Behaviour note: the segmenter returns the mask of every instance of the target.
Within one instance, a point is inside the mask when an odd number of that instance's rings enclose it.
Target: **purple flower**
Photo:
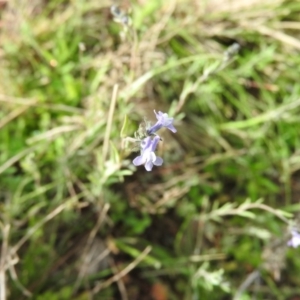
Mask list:
[[[156,135],[153,139],[150,137],[146,137],[141,143],[141,155],[137,157],[132,161],[135,166],[144,165],[147,171],[151,171],[153,167],[153,165],[160,166],[161,166],[163,162],[162,158],[157,156],[154,152],[156,150],[160,137]]]
[[[173,125],[173,118],[169,118],[167,113],[162,113],[160,110],[157,114],[155,110],[154,110],[157,120],[156,124],[155,124],[148,129],[147,132],[150,135],[154,134],[157,131],[161,128],[164,127],[168,128],[170,130],[175,133],[177,131]]]
[[[292,229],[291,231],[292,237],[288,242],[287,245],[291,247],[296,248],[299,246],[300,246],[300,235],[296,230]]]

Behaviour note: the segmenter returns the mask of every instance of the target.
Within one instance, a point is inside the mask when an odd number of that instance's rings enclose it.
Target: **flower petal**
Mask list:
[[[147,130],[147,133],[150,135],[154,134],[154,133],[163,127],[163,125],[159,122],[158,122],[155,124]]]
[[[150,152],[149,155],[149,160],[153,163],[156,159],[156,154],[154,152]]]
[[[145,164],[145,168],[147,171],[151,171],[153,167],[153,165],[152,161],[147,161]]]
[[[163,159],[162,158],[157,156],[155,161],[153,161],[153,164],[157,166],[161,166],[163,163]]]
[[[137,157],[132,161],[135,166],[143,165],[145,162],[145,160],[144,155],[143,157],[142,155]]]
[[[178,132],[177,131],[175,127],[174,128],[173,124],[171,124],[165,127],[167,128],[174,133]]]
[[[145,149],[150,147],[152,143],[152,141],[150,137],[146,137],[146,138],[142,140],[140,145],[141,147],[141,149]]]
[[[292,238],[288,241],[287,245],[292,247],[297,248],[299,245],[300,247],[300,234],[294,229],[291,230]]]
[[[167,113],[164,113],[160,111],[157,113],[154,109],[154,112],[158,121],[157,122],[155,125],[151,127],[148,131],[149,132],[152,134],[158,130],[162,127],[166,127],[167,128],[173,132],[177,132],[177,131],[173,125],[174,119],[175,118],[170,118]]]

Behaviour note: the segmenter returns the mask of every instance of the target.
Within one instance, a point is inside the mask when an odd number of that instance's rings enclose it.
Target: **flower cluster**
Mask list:
[[[147,171],[152,171],[153,165],[160,166],[163,164],[163,158],[156,156],[155,152],[159,142],[161,139],[156,133],[160,128],[165,127],[174,133],[177,131],[173,125],[173,118],[169,118],[167,113],[163,113],[159,111],[157,114],[154,109],[155,116],[156,114],[157,121],[154,125],[149,127],[146,131],[146,137],[139,140],[140,155],[133,160],[133,164],[136,166],[144,165]]]

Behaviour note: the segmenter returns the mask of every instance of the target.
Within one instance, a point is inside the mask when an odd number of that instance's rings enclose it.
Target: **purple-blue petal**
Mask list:
[[[152,143],[152,141],[151,137],[147,137],[142,140],[140,145],[142,149],[145,149],[150,147]]]
[[[145,162],[145,160],[143,156],[142,155],[137,157],[132,161],[135,166],[143,165]]]
[[[148,134],[151,135],[155,133],[157,131],[163,127],[163,125],[159,122],[157,122],[157,123],[150,127],[147,131]]]
[[[160,140],[160,137],[159,136],[155,136],[152,141],[151,150],[152,152],[156,152],[155,151]]]
[[[153,165],[152,161],[147,161],[145,164],[145,168],[147,171],[151,171],[153,167]]]
[[[287,245],[292,247],[297,248],[299,245],[300,247],[300,234],[295,230],[291,230],[292,238],[288,241]]]
[[[168,129],[174,133],[178,132],[177,131],[175,127],[174,128],[173,124],[171,124],[167,126]]]
[[[157,114],[155,110],[154,111],[157,119],[157,123],[148,129],[148,134],[152,134],[159,130],[160,128],[165,127],[175,133],[177,131],[173,125],[174,118],[170,118],[167,113],[164,113],[160,111]]]
[[[157,156],[155,161],[152,163],[157,166],[161,166],[163,163],[163,159],[162,158]]]

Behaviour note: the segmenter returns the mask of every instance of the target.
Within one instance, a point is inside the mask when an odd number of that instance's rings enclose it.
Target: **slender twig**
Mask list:
[[[10,251],[11,255],[14,255],[30,237],[41,227],[46,223],[52,219],[59,214],[71,204],[72,204],[75,198],[71,198],[56,208],[44,218],[40,221],[34,226],[28,230],[26,234],[20,239],[14,247],[12,247]],[[78,199],[78,196],[80,195],[77,195],[76,199]]]
[[[252,283],[260,277],[260,272],[258,270],[254,270],[254,271],[250,273],[240,286],[234,296],[233,300],[237,300],[241,299],[242,295]]]
[[[63,133],[74,131],[75,131],[81,128],[81,126],[79,125],[63,125],[65,126],[60,126],[47,131],[41,134],[35,136],[30,139],[28,139],[28,142],[29,144],[37,142],[44,140],[48,140],[46,141],[53,139],[54,137]]]
[[[0,128],[4,127],[7,124],[11,121],[16,118],[27,110],[29,109],[25,105],[14,110],[5,116],[0,122]]]
[[[3,238],[2,245],[0,261],[0,300],[5,300],[7,299],[6,290],[6,270],[5,266],[8,255],[8,239],[10,227],[10,225],[8,224],[0,227],[2,227],[2,234]]]
[[[151,246],[147,246],[143,252],[132,262],[128,265],[121,271],[117,274],[107,280],[96,285],[92,291],[93,294],[95,294],[99,292],[102,289],[119,280],[123,277],[125,276],[137,266],[150,252],[152,248]]]
[[[71,113],[82,113],[83,109],[78,108],[61,104],[55,104],[39,103],[38,100],[25,98],[21,98],[13,97],[1,94],[0,95],[0,102],[8,103],[9,105],[14,104],[23,105],[27,107],[39,107],[47,109],[61,111]]]
[[[115,84],[113,90],[113,92],[110,107],[105,134],[103,145],[103,156],[102,154],[103,162],[103,166],[105,162],[108,152],[109,143],[109,139],[111,131],[113,118],[114,111],[116,103],[118,91],[118,84]]]
[[[281,31],[277,30],[273,30],[272,28],[268,28],[267,26],[259,25],[254,29],[256,30],[263,35],[271,36],[273,38],[279,41],[284,44],[289,45],[299,50],[300,48],[300,43],[298,39]],[[245,25],[249,28],[249,26],[253,27],[253,23]]]
[[[268,122],[275,120],[277,120],[283,117],[286,117],[285,113],[300,107],[300,99],[298,99],[282,105],[274,109],[261,114],[249,119],[244,120],[225,123],[221,124],[220,127],[221,130],[242,129],[248,128],[250,127],[259,125],[263,123]]]
[[[32,293],[25,288],[21,283],[18,278],[16,271],[14,267],[14,264],[9,264],[9,272],[11,277],[15,283],[16,285],[22,292],[26,297],[31,297],[32,295]]]
[[[119,289],[122,300],[129,300],[126,289],[125,285],[121,278],[120,279],[116,281]],[[111,264],[110,262],[111,268],[112,270],[115,275],[117,275],[118,271],[117,267],[112,259],[111,260]]]
[[[84,249],[82,253],[82,258],[87,257],[87,253],[91,247],[95,237],[99,229],[103,223],[108,211],[110,207],[110,206],[107,202],[103,207],[96,224],[90,233]],[[84,276],[85,276],[88,266],[90,262],[90,258],[89,260],[82,259],[83,263],[81,267],[76,281],[73,290],[73,294],[75,294],[81,283]]]
[[[180,112],[183,106],[184,106],[188,96],[196,91],[201,83],[203,83],[211,76],[219,72],[229,65],[232,61],[233,60],[229,58],[227,59],[220,60],[220,62],[216,65],[214,65],[206,69],[200,77],[192,84],[187,87],[181,94],[178,102],[176,108],[175,112],[178,113]]]
[[[4,171],[10,167],[18,161],[25,156],[30,153],[37,148],[37,145],[34,146],[29,148],[28,148],[18,153],[9,159],[2,165],[0,167],[0,174],[4,172]]]

